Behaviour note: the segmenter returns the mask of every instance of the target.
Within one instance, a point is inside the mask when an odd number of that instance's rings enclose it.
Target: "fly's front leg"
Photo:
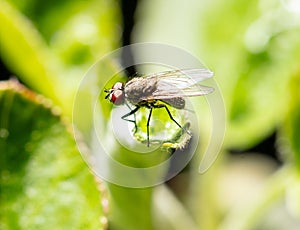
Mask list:
[[[129,114],[125,114],[122,118],[124,120],[131,122],[133,122],[135,126],[135,132],[137,132],[136,116],[135,112],[136,112],[137,112],[138,108],[136,111],[133,110],[137,109],[136,108],[132,110],[132,109],[127,102],[125,102],[126,106],[130,109],[128,110],[134,111],[133,113],[134,114],[127,113]],[[132,115],[134,116],[134,120],[126,119],[124,119],[128,116],[129,116]],[[137,106],[137,107],[141,108],[138,106]]]
[[[124,115],[121,117],[122,119],[127,121],[132,122],[135,124],[135,132],[137,131],[137,127],[135,118],[135,114],[139,109],[141,107],[137,106],[136,107],[136,108],[132,110],[128,113]],[[134,120],[127,119],[126,117],[131,116],[129,115],[134,115]],[[127,103],[126,105],[131,109],[128,105]]]
[[[156,108],[165,108],[170,118],[177,126],[183,130],[188,134],[191,135],[190,131],[188,130],[187,130],[180,125],[173,117],[170,111],[166,105],[164,104],[157,104],[153,106]]]

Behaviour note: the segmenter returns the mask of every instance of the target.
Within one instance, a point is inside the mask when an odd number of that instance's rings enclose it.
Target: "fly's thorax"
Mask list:
[[[156,78],[149,79],[145,79],[145,78],[140,77],[138,78],[134,78],[128,82],[126,84],[124,89],[125,97],[130,103],[136,105],[142,101],[147,101],[153,99],[152,95],[153,93],[157,88],[157,82]]]

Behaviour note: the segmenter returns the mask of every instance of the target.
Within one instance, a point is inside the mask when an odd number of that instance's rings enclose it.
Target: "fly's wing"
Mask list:
[[[213,88],[201,85],[198,83],[213,76],[213,74],[210,70],[206,69],[185,69],[183,70],[179,70],[164,72],[146,77],[147,78],[151,78],[155,77],[157,82],[156,85],[156,90],[152,94],[152,98],[161,100],[173,98],[184,97],[200,96],[208,94],[213,92]]]
[[[155,74],[151,76],[155,76],[159,79],[157,80],[168,84],[175,85],[177,88],[181,89],[186,88],[197,83],[212,77],[214,73],[207,69],[203,68],[199,68],[197,69],[184,69],[171,71],[163,72],[156,74]]]
[[[187,88],[182,89],[174,88],[176,89],[171,89],[164,91],[157,91],[153,93],[153,99],[157,99],[161,100],[173,98],[186,97],[203,96],[211,93],[215,90],[213,88],[196,84],[197,85],[193,85]]]

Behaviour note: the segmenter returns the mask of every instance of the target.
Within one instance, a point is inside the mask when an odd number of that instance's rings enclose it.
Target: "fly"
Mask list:
[[[147,121],[147,146],[149,147],[150,143],[149,134],[149,126],[152,113],[152,110],[156,108],[164,108],[168,114],[170,119],[181,129],[189,134],[191,133],[182,127],[173,117],[169,109],[166,105],[167,104],[177,109],[184,109],[185,105],[185,98],[188,97],[201,96],[206,95],[214,91],[213,88],[201,85],[198,83],[213,76],[213,72],[204,68],[199,69],[186,69],[169,71],[152,74],[147,75],[143,77],[134,77],[126,83],[116,82],[111,89],[105,90],[106,94],[105,99],[109,99],[109,101],[116,105],[126,104],[129,108],[128,102],[136,107],[129,112],[121,117],[121,118],[127,121],[134,122],[136,128],[136,124],[135,120],[129,120],[127,117],[136,113],[142,106],[150,109]]]

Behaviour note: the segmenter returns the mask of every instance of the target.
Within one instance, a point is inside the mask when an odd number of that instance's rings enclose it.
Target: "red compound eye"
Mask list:
[[[118,90],[122,90],[123,88],[123,83],[119,82],[117,82],[113,85],[112,89]]]
[[[113,104],[118,105],[120,105],[124,103],[124,95],[123,91],[118,89],[119,90],[115,90],[111,95],[111,99],[110,97],[111,102],[113,102]]]

